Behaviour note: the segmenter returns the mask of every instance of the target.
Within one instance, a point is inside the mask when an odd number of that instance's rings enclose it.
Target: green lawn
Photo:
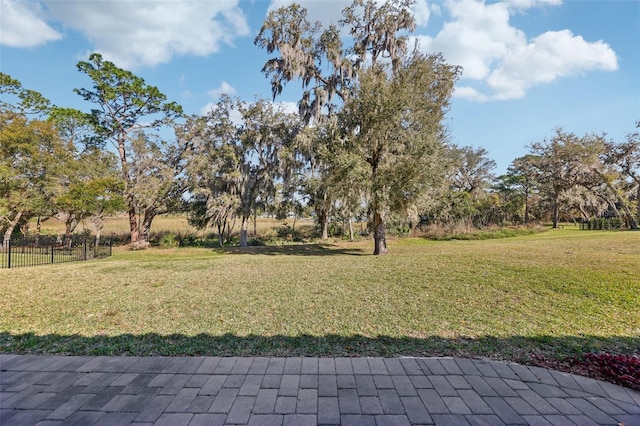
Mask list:
[[[632,354],[640,349],[640,232],[581,231],[571,228],[522,237],[479,241],[429,241],[421,239],[391,240],[389,256],[373,257],[371,242],[348,243],[219,250],[189,248],[139,251],[115,250],[112,258],[97,261],[0,271],[0,294],[4,305],[0,313],[0,352],[22,353],[216,355],[448,355],[488,357],[521,361],[534,352],[557,358],[600,350]]]

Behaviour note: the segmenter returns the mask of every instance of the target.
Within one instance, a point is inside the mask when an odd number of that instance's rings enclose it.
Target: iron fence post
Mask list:
[[[8,247],[8,269],[12,268],[11,267],[11,239],[9,239],[7,249]]]

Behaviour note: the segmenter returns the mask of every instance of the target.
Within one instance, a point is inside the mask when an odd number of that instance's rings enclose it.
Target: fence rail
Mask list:
[[[108,257],[112,255],[112,245],[110,240],[106,240],[97,245],[95,238],[82,236],[62,237],[32,236],[13,239],[6,243],[0,243],[0,268],[11,268],[35,266],[41,265],[83,261]]]

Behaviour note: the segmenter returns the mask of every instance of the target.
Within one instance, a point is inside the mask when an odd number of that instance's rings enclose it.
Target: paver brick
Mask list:
[[[396,386],[395,385],[391,376],[387,375],[374,375],[373,377],[375,385],[377,389],[392,389]],[[419,376],[414,376],[417,377]]]
[[[371,374],[376,375],[387,375],[389,374],[385,364],[384,360],[380,358],[368,358],[367,360]]]
[[[508,404],[520,415],[536,415],[541,414],[524,399],[519,397],[505,397],[504,400]]]
[[[460,390],[459,394],[462,399],[469,408],[473,414],[490,414],[494,411],[485,403],[483,398],[474,390]]]
[[[383,408],[384,414],[404,414],[404,408],[398,394],[395,390],[391,389],[383,389],[379,390],[379,394],[380,402]]]
[[[282,426],[284,416],[277,414],[253,414],[250,418],[248,425],[251,426]]]
[[[354,375],[340,375],[340,374],[336,376],[336,377],[338,389],[353,389],[357,387]]]
[[[228,413],[232,406],[238,393],[238,389],[232,388],[223,388],[218,394],[215,399],[209,410],[210,413]]]
[[[192,413],[207,413],[214,400],[215,397],[210,395],[197,395],[190,404],[185,411]]]
[[[268,366],[269,360],[269,358],[263,357],[255,357],[257,358],[253,358],[253,361],[247,373],[248,374],[258,374],[260,375],[265,374]]]
[[[460,414],[464,415],[472,413],[468,406],[467,406],[462,398],[458,397],[442,397],[442,401],[444,402],[448,409],[452,414]]]
[[[295,414],[296,412],[297,398],[290,396],[278,396],[276,402],[274,412],[278,414]]]
[[[238,394],[242,396],[253,396],[257,395],[260,389],[262,381],[262,375],[246,375],[244,381],[240,387]]]
[[[383,415],[379,416],[376,416],[375,420],[376,422],[376,426],[411,426],[411,423],[406,415]]]
[[[199,413],[193,416],[189,423],[189,426],[224,426],[227,415],[221,414]]]
[[[497,416],[504,422],[508,424],[524,424],[524,419],[508,404],[503,399],[496,397],[486,397],[485,401],[492,409]]]
[[[384,413],[382,406],[378,397],[376,396],[367,396],[365,397],[359,397],[359,401],[362,413],[363,414],[370,414],[375,415]]]
[[[615,420],[610,416],[599,408],[592,404],[588,401],[584,399],[578,398],[568,398],[567,401],[568,402],[590,418],[597,423],[602,424],[616,424]]]
[[[127,425],[133,422],[138,413],[122,412],[113,412],[107,413],[94,425],[96,426],[116,426]]]
[[[424,405],[419,397],[402,397],[400,398],[406,414],[410,421],[415,424],[424,424],[431,423],[432,420],[429,414]]]
[[[390,375],[402,375],[406,374],[406,372],[399,359],[395,358],[385,358],[384,361],[386,367]]]
[[[339,404],[340,414],[361,414],[361,409],[356,389],[338,389],[338,398]]]
[[[340,412],[339,401],[337,397],[318,397],[318,423],[322,425],[335,425],[340,423]]]
[[[282,375],[284,370],[285,360],[286,359],[280,358],[270,358],[269,361],[266,372],[267,375],[276,374]]]
[[[527,425],[532,426],[553,426],[552,425],[544,416],[540,415],[524,415],[523,418],[525,421]]]
[[[184,387],[191,376],[179,374],[181,375],[174,375],[170,381],[163,387],[159,394],[172,395],[177,395]]]
[[[302,359],[298,357],[294,358],[286,358],[284,367],[283,374],[287,375],[296,375],[301,373]]]
[[[537,393],[531,390],[521,390],[517,392],[525,401],[535,408],[537,412],[544,415],[549,414],[559,414],[558,410],[554,407],[546,400],[538,395]]]
[[[302,414],[317,414],[318,408],[318,394],[316,389],[302,389],[299,391],[296,412]]]
[[[518,395],[516,391],[505,383],[501,378],[489,377],[484,377],[484,380],[498,396],[505,397],[511,396],[516,398]]]
[[[314,414],[288,414],[284,415],[283,426],[317,426],[317,416]]]
[[[300,375],[286,375],[286,374],[282,376],[281,383],[279,389],[279,396],[294,396],[298,395],[299,389]]]
[[[455,360],[458,367],[462,370],[463,374],[468,375],[481,375],[480,370],[476,367],[475,362],[469,359],[461,358]]]
[[[377,395],[377,390],[372,376],[368,375],[355,375],[356,388],[359,396],[373,396]]]
[[[85,404],[89,400],[94,396],[91,394],[78,394],[73,396],[70,400],[63,404],[46,417],[47,419],[54,420],[58,419],[63,420],[67,418]]]
[[[217,366],[221,359],[220,357],[207,357],[198,368],[195,372],[195,374],[212,374]]]
[[[419,389],[418,392],[419,396],[428,412],[431,414],[449,414],[449,410],[441,398],[438,394],[434,389]]]
[[[204,361],[204,357],[188,357],[184,362],[178,372],[180,374],[195,374],[200,367]]]
[[[233,366],[230,372],[231,375],[244,375],[248,374],[248,372],[251,366],[252,361],[251,358],[237,358],[236,362]]]
[[[238,396],[235,400],[227,416],[226,423],[233,424],[244,424],[248,423],[251,412],[255,402],[256,397],[242,396]]]
[[[440,363],[444,368],[449,375],[462,375],[463,373],[453,358],[440,358],[439,361]]]
[[[367,375],[371,374],[371,373],[368,362],[366,358],[353,358],[351,361],[352,366],[354,375]]]
[[[270,414],[274,412],[276,402],[278,393],[277,389],[260,389],[255,401],[253,409],[254,412],[260,414]]]
[[[188,413],[163,413],[160,417],[154,424],[154,426],[169,426],[184,425],[188,425],[191,420],[195,415]]]
[[[495,415],[481,415],[473,414],[471,415],[465,416],[466,419],[471,426],[504,426],[505,424],[500,418]]]
[[[280,374],[266,374],[263,378],[261,386],[261,388],[273,389],[277,389],[279,388],[282,381],[282,375]]]
[[[449,382],[446,376],[431,375],[427,377],[432,384],[434,389],[441,397],[450,396],[458,396],[457,392]]]
[[[243,375],[228,375],[223,385],[223,388],[240,388],[244,382],[247,376]]]
[[[306,375],[317,375],[319,370],[319,359],[314,357],[312,358],[303,358],[301,368],[301,374]]]
[[[376,426],[375,419],[373,416],[367,415],[357,415],[350,414],[352,415],[341,415],[341,426]]]
[[[228,375],[232,373],[231,372],[238,358],[232,357],[225,357],[220,359],[213,372],[213,374],[224,374]]]
[[[351,375],[353,374],[353,370],[351,362],[351,358],[336,358],[335,361],[336,374],[341,375]]]
[[[335,360],[332,358],[322,358],[320,359],[319,360],[319,373],[320,375],[329,374],[336,374],[335,365]]]
[[[400,363],[406,372],[406,374],[410,376],[417,375],[423,375],[424,373],[422,369],[415,358],[411,357],[403,357],[399,359]]]
[[[300,377],[300,388],[309,389],[318,389],[318,377],[320,377],[316,374],[302,374]]]
[[[330,397],[333,396],[337,396],[338,390],[337,381],[336,376],[332,375],[319,375],[318,378],[318,396],[326,396]]]
[[[148,402],[147,404],[137,416],[135,419],[138,422],[155,422],[160,416],[171,402],[174,397],[169,395],[157,395]]]
[[[462,415],[446,414],[438,414],[431,416],[436,425],[441,426],[461,426],[470,425],[466,418]]]
[[[208,378],[204,385],[199,389],[198,394],[201,395],[217,395],[222,388],[227,378],[227,375],[211,375],[213,376],[208,376]]]
[[[411,376],[391,376],[397,392],[399,396],[417,396],[417,393],[410,379]]]
[[[182,412],[186,411],[189,406],[198,395],[199,389],[195,388],[183,388],[175,397],[169,405],[166,410],[168,412]]]
[[[566,417],[577,425],[584,426],[596,426],[596,425],[600,426],[602,425],[598,423],[592,419],[588,416],[584,415],[569,415]]]
[[[187,381],[184,386],[186,388],[202,388],[207,381],[209,376],[200,374],[194,374],[196,375],[191,375]]]
[[[431,375],[444,375],[448,373],[437,358],[430,358],[428,359],[421,360],[423,365],[423,370],[426,370],[424,374]]]

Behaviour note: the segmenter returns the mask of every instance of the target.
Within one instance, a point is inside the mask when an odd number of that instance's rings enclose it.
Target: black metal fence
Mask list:
[[[108,257],[112,255],[112,245],[110,240],[105,240],[97,245],[95,238],[83,236],[73,236],[69,238],[61,236],[31,236],[12,239],[7,243],[0,242],[0,268],[12,268],[33,266],[58,263],[76,262]]]

